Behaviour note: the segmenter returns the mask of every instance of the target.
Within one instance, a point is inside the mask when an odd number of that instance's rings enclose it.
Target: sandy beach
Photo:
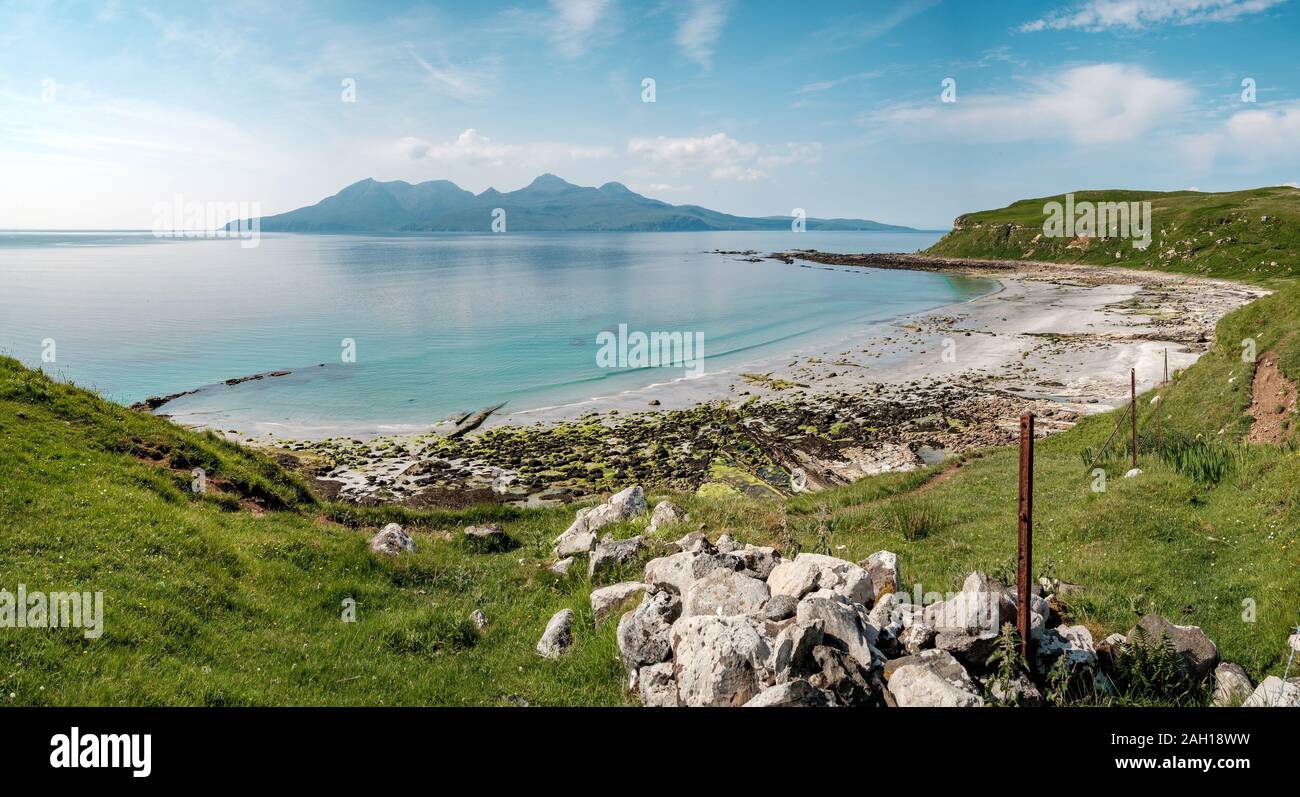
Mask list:
[[[1130,369],[1135,369],[1140,392],[1188,365],[1212,345],[1215,324],[1224,315],[1268,291],[1227,281],[1119,268],[993,261],[941,261],[898,255],[918,267],[994,279],[999,289],[966,302],[867,326],[834,343],[769,357],[692,379],[671,378],[655,386],[539,410],[490,414],[469,432],[448,422],[416,434],[279,443],[302,460],[326,493],[355,501],[434,505],[490,500],[532,505],[572,500],[635,478],[690,489],[720,478],[748,492],[787,490],[792,472],[806,473],[813,487],[846,483],[867,474],[915,468],[961,451],[1010,442],[1021,411],[1038,413],[1040,435],[1069,428],[1080,416],[1120,406],[1128,400]],[[792,267],[862,270],[881,256],[804,252],[774,254]]]
[[[1081,412],[1103,411],[1128,401],[1130,368],[1136,368],[1140,393],[1164,379],[1166,352],[1170,374],[1193,363],[1212,340],[1214,326],[1224,314],[1265,294],[1265,290],[1232,282],[1129,269],[1016,262],[998,270],[977,266],[946,270],[997,280],[1000,289],[971,301],[868,326],[832,346],[811,348],[766,358],[692,379],[674,378],[649,387],[560,406],[493,415],[483,427],[569,420],[593,412],[641,412],[654,400],[660,409],[684,409],[704,401],[815,394],[859,390],[869,384],[903,385],[923,379],[967,380],[985,387],[1058,402]],[[804,386],[780,389],[741,374],[760,374]],[[859,267],[798,260],[792,267],[854,269]]]

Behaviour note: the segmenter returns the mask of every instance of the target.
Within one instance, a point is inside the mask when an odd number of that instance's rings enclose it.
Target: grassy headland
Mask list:
[[[1152,244],[1144,250],[1134,249],[1131,240],[1119,237],[1086,239],[1043,236],[1046,202],[1065,202],[1065,195],[1020,200],[1004,208],[965,214],[954,221],[954,230],[926,252],[937,256],[1119,265],[1258,282],[1300,276],[1300,189],[1282,186],[1221,193],[1112,190],[1074,192],[1075,202],[1151,202]]]

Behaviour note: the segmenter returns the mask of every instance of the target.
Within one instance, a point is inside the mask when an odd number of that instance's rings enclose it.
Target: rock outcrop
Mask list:
[[[558,612],[550,619],[541,638],[536,646],[537,653],[545,658],[554,659],[558,658],[566,652],[573,642],[572,631],[574,620],[574,612],[570,609],[565,609]]]
[[[389,523],[370,540],[369,548],[373,553],[391,556],[395,556],[408,551],[412,552],[416,550],[416,545],[410,535],[397,523]]]

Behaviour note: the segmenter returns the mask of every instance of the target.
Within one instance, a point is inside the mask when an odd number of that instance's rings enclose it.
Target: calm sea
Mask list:
[[[683,369],[610,369],[597,366],[598,334],[626,324],[629,331],[702,333],[707,372],[738,368],[747,361],[842,337],[862,325],[971,298],[993,287],[985,280],[916,272],[795,267],[768,260],[749,264],[711,250],[915,251],[937,241],[936,233],[725,233],[342,235],[266,234],[255,249],[231,240],[157,240],[147,233],[0,233],[0,352],[124,403],[209,386],[169,405],[166,410],[234,430],[251,421],[281,423],[289,430],[422,427],[456,413],[506,401],[510,411],[553,405],[681,378]],[[226,387],[225,379],[290,368],[292,375]]]

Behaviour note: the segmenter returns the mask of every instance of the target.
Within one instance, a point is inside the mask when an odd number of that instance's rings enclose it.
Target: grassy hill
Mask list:
[[[63,704],[359,704],[509,704],[515,694],[533,703],[615,703],[621,701],[612,627],[599,636],[587,633],[567,660],[540,669],[531,650],[547,617],[567,605],[586,613],[587,588],[581,579],[560,580],[534,564],[568,513],[520,513],[494,506],[460,513],[367,511],[320,504],[288,473],[265,456],[110,403],[3,358],[0,367],[0,589],[104,591],[104,636],[88,641],[79,629],[0,629],[0,705]],[[434,533],[486,519],[508,519],[519,550],[478,555]],[[421,548],[392,562],[368,553],[368,534],[392,518],[409,525]],[[210,490],[202,495],[190,491],[192,467],[205,468]],[[467,620],[480,607],[493,623],[481,634]],[[342,622],[342,600],[357,600],[357,623]]]
[[[1046,202],[1065,202],[1064,195],[1022,200],[1000,209],[966,214],[954,221],[954,229],[927,251],[931,254],[953,257],[983,257],[1128,266],[1256,281],[1300,276],[1300,188],[1273,187],[1220,193],[1111,190],[1075,192],[1075,201],[1106,202],[1151,201],[1153,243],[1145,250],[1134,249],[1130,240],[1119,238],[1083,240],[1043,236]]]

